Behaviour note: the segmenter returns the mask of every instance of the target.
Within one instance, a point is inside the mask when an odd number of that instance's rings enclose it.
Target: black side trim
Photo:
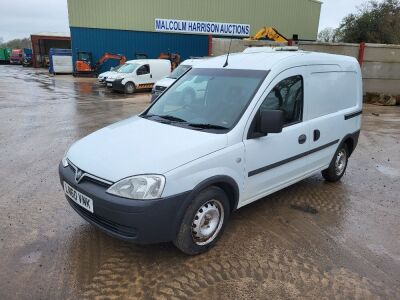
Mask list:
[[[294,161],[303,157],[314,153],[322,150],[338,143],[339,143],[340,140],[336,140],[334,141],[319,147],[300,154],[284,160],[275,163],[261,168],[250,172],[248,173],[248,177],[251,177],[267,171],[285,164]]]
[[[362,114],[363,112],[362,110],[360,111],[345,115],[344,118],[345,120],[349,120],[350,119],[358,116]]]

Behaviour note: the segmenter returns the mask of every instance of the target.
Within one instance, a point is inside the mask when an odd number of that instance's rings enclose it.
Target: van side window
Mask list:
[[[146,65],[144,65],[138,68],[137,73],[137,75],[145,75],[150,73],[150,67],[147,63]]]
[[[285,79],[278,83],[267,96],[263,103],[262,103],[260,107],[260,111],[273,110],[280,110],[284,112],[285,121],[285,125],[288,125],[300,122],[302,121],[303,107],[303,81],[302,76],[294,76]]]

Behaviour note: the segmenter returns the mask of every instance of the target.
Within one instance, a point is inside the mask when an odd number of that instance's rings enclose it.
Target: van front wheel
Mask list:
[[[340,180],[343,176],[346,170],[348,162],[348,154],[349,152],[346,145],[342,145],[336,152],[334,157],[332,160],[330,165],[328,169],[322,171],[322,175],[326,181],[331,182],[336,182]]]
[[[129,94],[133,94],[135,91],[135,85],[131,82],[127,82],[125,85],[125,93]]]
[[[216,243],[221,236],[230,214],[230,210],[229,201],[224,191],[217,187],[213,186],[204,190],[197,195],[186,211],[176,238],[174,241],[176,247],[186,254],[191,255],[196,255],[205,252],[216,244]]]

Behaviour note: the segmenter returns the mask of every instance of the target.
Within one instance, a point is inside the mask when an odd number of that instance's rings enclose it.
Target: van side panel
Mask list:
[[[310,103],[308,113],[309,111],[309,119],[312,119],[335,113],[342,110],[357,106],[358,97],[357,96],[358,91],[357,88],[356,72],[331,72],[323,73],[317,72],[319,73],[310,73],[309,82],[313,98]]]
[[[309,97],[304,101],[307,108],[307,119],[309,120],[310,128],[311,149],[323,148],[323,150],[316,152],[310,156],[310,163],[314,168],[324,169],[328,167],[336,150],[342,141],[344,137],[359,131],[361,127],[361,114],[362,104],[360,103],[361,95],[360,96],[361,86],[360,73],[356,71],[347,71],[321,72],[315,68],[311,67],[309,75],[305,87],[308,91]],[[322,147],[331,144],[331,146],[324,148]]]

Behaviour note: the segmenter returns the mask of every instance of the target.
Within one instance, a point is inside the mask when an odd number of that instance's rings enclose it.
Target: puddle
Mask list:
[[[382,165],[377,165],[376,167],[378,171],[379,171],[383,174],[390,177],[396,177],[394,178],[400,177],[400,169],[397,169],[389,167]]]

